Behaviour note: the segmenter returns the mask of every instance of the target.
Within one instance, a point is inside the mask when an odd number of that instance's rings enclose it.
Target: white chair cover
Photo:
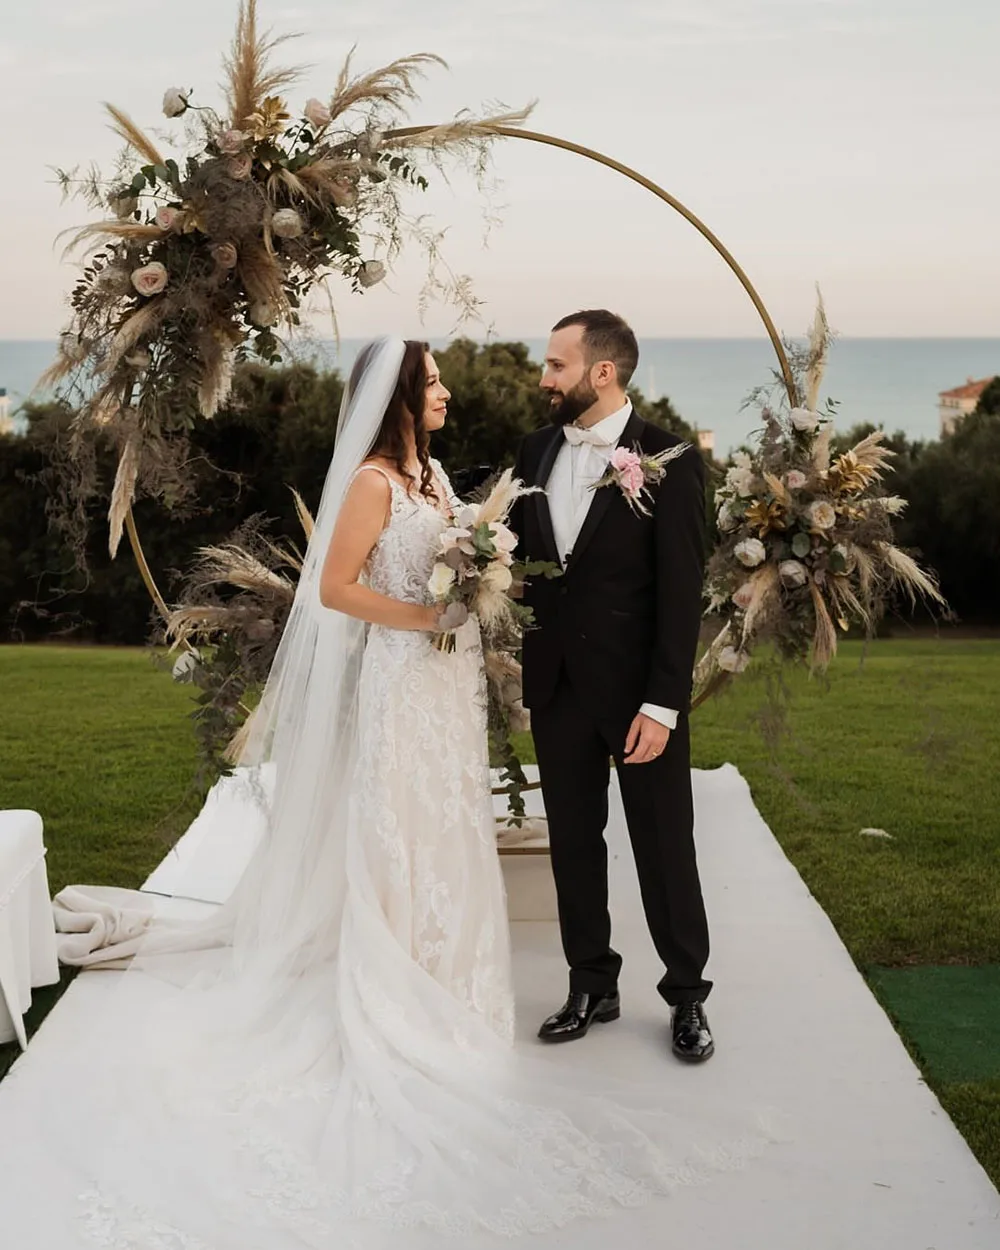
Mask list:
[[[55,932],[48,889],[42,819],[37,812],[26,810],[0,810],[0,1043],[17,1039],[23,1049],[28,1045],[23,1017],[31,1005],[33,988],[56,983],[59,979]]]

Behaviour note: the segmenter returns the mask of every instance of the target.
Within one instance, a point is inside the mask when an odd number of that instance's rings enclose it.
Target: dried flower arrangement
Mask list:
[[[806,661],[812,670],[825,670],[837,652],[837,631],[856,623],[870,636],[896,590],[944,605],[934,578],[893,542],[892,520],[905,508],[905,500],[885,493],[882,484],[893,453],[882,445],[883,432],[874,432],[831,461],[832,411],[818,413],[819,393],[831,337],[821,298],[806,350],[789,349],[803,405],[793,407],[784,391],[776,407],[763,395],[763,428],[754,452],[737,452],[715,498],[720,541],[709,562],[706,583],[709,615],[721,617],[723,626],[695,669],[695,703],[703,701],[748,666],[753,648],[772,643],[782,660]]]
[[[228,399],[235,365],[252,356],[273,363],[281,358],[280,330],[297,327],[304,298],[336,274],[359,293],[377,284],[408,238],[429,248],[436,290],[468,310],[475,304],[467,279],[439,273],[436,237],[421,220],[406,217],[401,198],[406,190],[428,185],[413,160],[419,149],[434,163],[453,155],[485,167],[485,154],[497,128],[524,120],[525,112],[477,118],[470,114],[415,134],[393,134],[417,96],[416,80],[441,58],[420,52],[371,72],[354,74],[348,56],[329,99],[311,99],[294,115],[281,93],[298,79],[300,70],[272,66],[272,53],[283,40],[258,31],[256,0],[241,0],[235,37],[226,63],[226,111],[195,106],[192,91],[171,87],[163,97],[165,116],[187,119],[188,151],[178,159],[165,154],[121,109],[107,105],[114,130],[129,145],[111,181],[94,170],[78,184],[73,173],[59,172],[65,191],[76,189],[94,208],[111,208],[113,215],[77,230],[69,246],[95,247],[71,296],[72,322],[61,337],[59,356],[40,383],[56,387],[76,412],[70,460],[78,472],[73,494],[77,502],[96,491],[88,447],[104,439],[116,448],[118,466],[109,508],[110,550],[116,552],[132,502],[142,494],[174,505],[190,492],[185,435],[197,422],[210,419]]]

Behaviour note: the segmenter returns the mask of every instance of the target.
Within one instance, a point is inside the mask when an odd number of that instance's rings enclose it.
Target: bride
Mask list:
[[[706,1115],[702,1098],[622,1085],[582,1088],[582,1077],[515,1047],[510,945],[490,788],[483,661],[476,619],[460,624],[449,655],[431,645],[441,625],[426,584],[456,501],[441,465],[428,454],[429,434],[443,425],[449,396],[426,344],[382,338],[363,349],[346,388],[336,444],[294,604],[241,761],[242,804],[218,804],[214,821],[246,824],[247,794],[262,814],[259,841],[232,897],[207,922],[152,925],[128,974],[130,1013],[116,1017],[103,1042],[72,1058],[80,1070],[72,1107],[60,1107],[49,1128],[62,1151],[83,1126],[99,1146],[86,1157],[82,1218],[88,1243],[123,1250],[273,1250],[397,1244],[402,1228],[409,1248],[437,1245],[442,1234],[460,1234],[470,1246],[612,1212],[736,1164],[762,1144],[747,1112]]]

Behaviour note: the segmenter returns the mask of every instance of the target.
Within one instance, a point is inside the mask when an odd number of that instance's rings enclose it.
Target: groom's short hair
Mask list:
[[[553,332],[576,325],[583,327],[582,344],[589,365],[602,360],[608,360],[615,363],[619,385],[626,388],[638,364],[639,353],[636,337],[632,329],[624,319],[608,310],[597,309],[580,311],[563,318],[552,327]]]

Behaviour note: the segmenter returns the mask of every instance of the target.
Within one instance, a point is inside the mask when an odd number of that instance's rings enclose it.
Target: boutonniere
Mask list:
[[[665,475],[666,465],[689,449],[690,444],[682,443],[658,453],[648,454],[641,452],[637,446],[633,449],[618,446],[611,455],[607,470],[591,488],[596,490],[607,486],[616,485],[634,512],[647,516],[652,515],[646,501],[651,500],[650,486],[658,484]]]

